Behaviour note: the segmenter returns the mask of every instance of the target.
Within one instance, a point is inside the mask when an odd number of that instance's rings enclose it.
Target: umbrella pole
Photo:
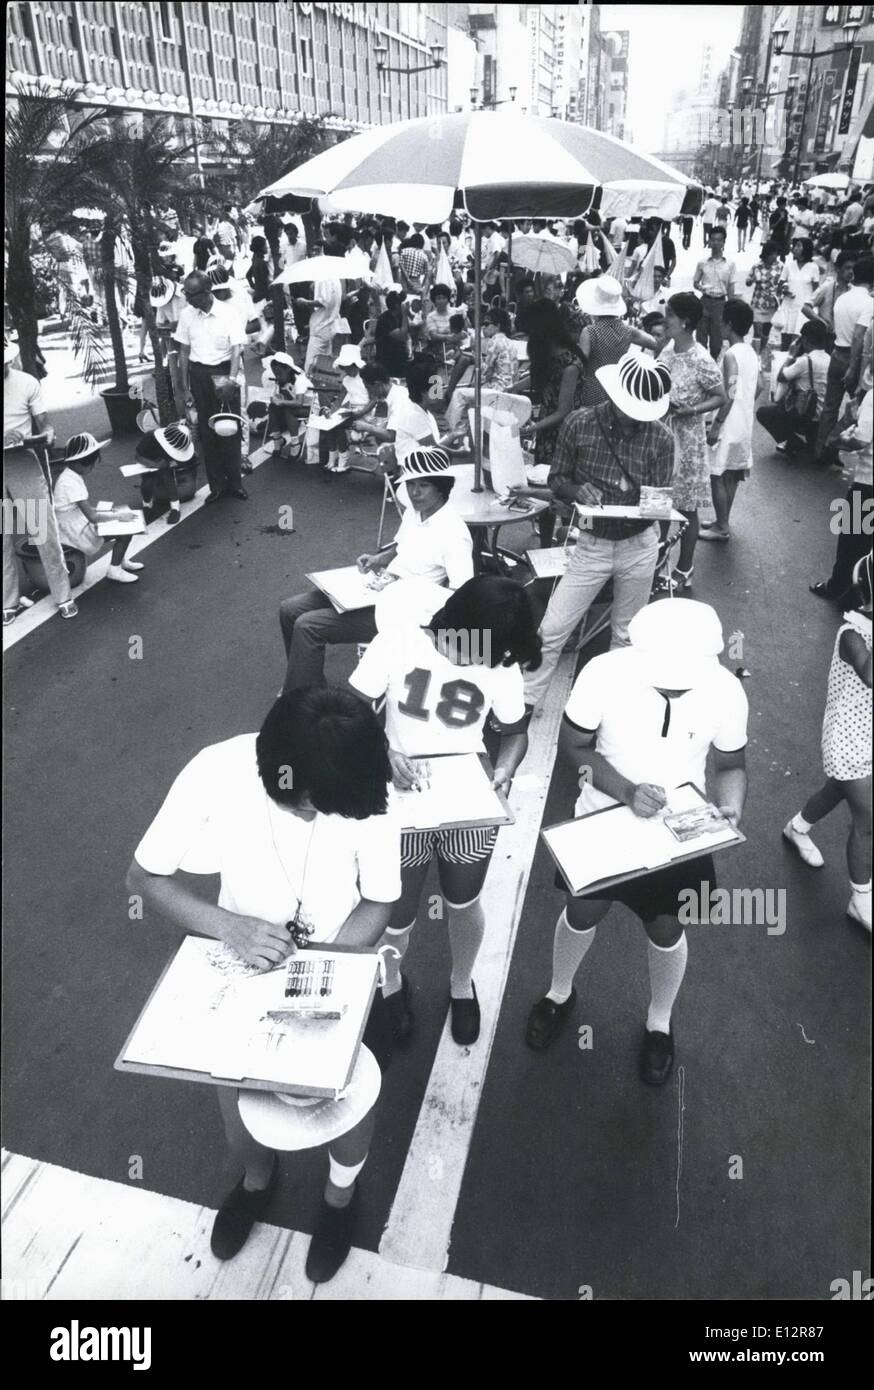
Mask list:
[[[475,293],[474,316],[475,357],[474,362],[474,481],[473,492],[478,493],[483,491],[481,482],[482,438],[482,410],[481,331],[482,277],[481,254],[482,228],[480,222],[475,222],[474,267],[474,283]]]
[[[508,305],[512,298],[512,251],[513,229],[511,224],[508,233],[507,264],[506,277],[506,300]]]

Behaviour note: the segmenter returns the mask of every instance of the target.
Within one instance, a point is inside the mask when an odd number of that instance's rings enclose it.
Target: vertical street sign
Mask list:
[[[851,53],[843,99],[841,107],[838,134],[846,135],[850,128],[861,56],[861,48],[855,46]]]
[[[824,152],[831,111],[831,101],[834,91],[836,76],[836,71],[831,68],[824,73],[814,143],[814,152],[819,154]]]

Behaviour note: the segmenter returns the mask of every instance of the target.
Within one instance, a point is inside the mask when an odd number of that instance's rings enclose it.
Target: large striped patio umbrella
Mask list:
[[[604,217],[620,213],[673,219],[683,209],[696,212],[703,194],[700,185],[613,137],[581,125],[504,110],[467,112],[415,119],[370,129],[337,145],[292,170],[260,192],[262,196],[328,197],[339,207],[370,214],[391,215],[424,224],[445,222],[455,208],[462,208],[474,220],[476,296],[475,459],[477,488],[481,458],[480,308],[480,239],[482,222],[522,218],[577,218],[599,206]]]

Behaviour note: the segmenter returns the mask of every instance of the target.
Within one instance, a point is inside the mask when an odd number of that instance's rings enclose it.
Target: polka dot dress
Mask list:
[[[826,775],[840,781],[856,780],[870,775],[872,768],[872,692],[853,668],[841,658],[839,649],[842,633],[853,630],[861,635],[869,652],[872,648],[872,619],[855,611],[844,614],[844,622],[837,635],[829,676],[827,698],[822,731],[823,764]]]

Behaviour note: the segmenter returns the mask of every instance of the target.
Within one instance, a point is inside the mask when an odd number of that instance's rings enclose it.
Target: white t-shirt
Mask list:
[[[834,312],[835,346],[847,348],[851,346],[856,325],[867,315],[870,322],[872,301],[870,291],[867,286],[859,285],[850,288],[834,300]]]
[[[438,443],[440,436],[436,420],[432,414],[419,405],[412,402],[406,388],[392,385],[386,398],[388,410],[386,427],[395,432],[395,452],[397,460],[402,463],[411,450],[419,448],[422,440]]]
[[[400,896],[400,846],[398,820],[392,813],[360,820],[318,813],[311,822],[270,800],[259,777],[255,753],[256,734],[245,734],[205,748],[190,761],[175,780],[159,812],[135,851],[135,859],[147,872],[170,876],[179,869],[193,873],[222,875],[218,906],[281,926],[293,918],[300,900],[302,918],[314,927],[313,940],[332,941],[361,898],[389,903]]]
[[[492,668],[482,664],[457,665],[441,654],[423,628],[410,626],[376,634],[349,680],[353,687],[372,700],[386,695],[386,733],[391,747],[409,756],[421,756],[485,751],[481,731],[491,710],[502,725],[516,725],[525,715],[522,672],[517,664]]]
[[[702,221],[707,224],[713,224],[716,212],[721,204],[714,198],[708,198],[703,204],[701,211]]]
[[[398,552],[388,567],[389,572],[401,578],[426,579],[456,589],[473,577],[472,540],[467,524],[446,503],[423,522],[413,507],[403,502],[405,508],[395,540]]]
[[[748,702],[740,681],[726,668],[714,662],[712,673],[699,685],[669,701],[643,679],[641,653],[625,647],[591,659],[577,678],[564,714],[579,729],[597,730],[595,747],[618,772],[637,785],[645,781],[669,790],[690,781],[704,792],[706,760],[710,746],[725,752],[736,751],[747,743]],[[615,804],[611,796],[584,782],[574,811],[578,815]],[[667,732],[663,737],[668,702],[671,708]]]
[[[64,468],[58,476],[53,489],[54,503],[60,539],[62,544],[83,550],[86,556],[94,549],[95,529],[78,506],[80,501],[88,502],[89,492],[84,479],[74,469]]]
[[[35,430],[34,417],[45,413],[45,407],[41,394],[40,383],[36,378],[18,369],[10,368],[4,378],[3,387],[3,415],[4,435],[13,432],[21,433],[25,438],[33,436]]]
[[[214,298],[211,308],[206,313],[189,304],[181,311],[178,322],[172,336],[176,342],[189,347],[191,362],[214,366],[230,359],[233,348],[245,346],[246,338],[239,310]]]

